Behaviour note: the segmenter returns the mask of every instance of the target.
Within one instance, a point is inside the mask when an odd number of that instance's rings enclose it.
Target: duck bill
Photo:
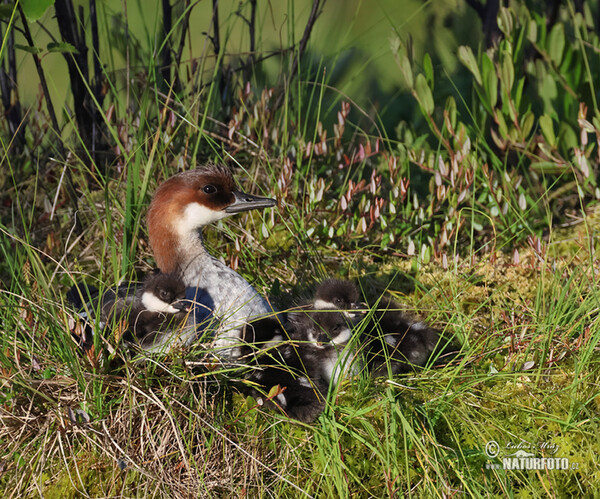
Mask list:
[[[181,300],[183,301],[178,301],[171,303],[172,307],[180,312],[185,312],[185,313],[189,312],[191,307],[191,303],[188,301]]]
[[[352,318],[355,318],[366,315],[369,310],[369,309],[368,305],[364,302],[359,302],[357,303],[352,303],[351,308],[351,312]]]
[[[230,205],[226,207],[224,211],[229,214],[233,214],[256,209],[262,209],[272,207],[276,205],[277,201],[274,199],[252,195],[239,191],[233,191],[234,198],[234,202]]]

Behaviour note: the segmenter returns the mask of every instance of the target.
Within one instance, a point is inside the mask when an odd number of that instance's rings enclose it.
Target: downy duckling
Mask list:
[[[158,272],[150,275],[141,283],[128,283],[119,287],[115,290],[108,290],[101,295],[96,288],[76,285],[67,293],[67,298],[79,307],[86,307],[92,313],[99,311],[100,322],[99,327],[103,330],[107,325],[111,325],[125,324],[123,339],[130,342],[137,342],[142,346],[152,341],[158,332],[176,324],[181,324],[189,312],[190,303],[185,300],[186,289],[184,284],[177,276]],[[77,339],[84,352],[90,349],[93,343],[92,327],[88,322],[83,329],[83,337]],[[87,319],[88,313],[84,311],[79,313],[83,319]],[[85,293],[87,303],[83,304],[80,296]]]
[[[185,299],[186,295],[186,287],[182,280],[173,274],[165,274],[160,272],[148,277],[144,282],[140,298],[133,301],[128,319],[129,323],[128,335],[125,339],[135,340],[142,348],[146,345],[151,344],[155,341],[157,335],[172,328],[182,324],[190,311],[191,303]]]
[[[311,307],[315,310],[335,310],[341,312],[350,319],[355,320],[360,316],[359,308],[360,309],[365,307],[360,301],[359,291],[356,285],[352,282],[331,278],[322,282],[318,287],[316,291],[314,301],[305,308]]]
[[[293,312],[288,315],[288,330],[291,338],[297,345],[301,357],[310,361],[311,365],[316,366],[316,372],[313,373],[313,377],[320,377],[327,386],[331,383],[336,386],[341,378],[357,373],[358,365],[354,363],[355,357],[353,350],[347,346],[353,334],[352,329],[353,325],[343,313],[335,310],[321,310],[315,312],[305,311]]]
[[[423,322],[414,320],[401,310],[399,304],[386,300],[381,300],[379,306],[363,331],[361,338],[361,345],[368,368],[375,377],[405,373],[424,366],[430,361],[449,360],[449,356],[457,350],[450,346],[447,340],[443,339],[439,331],[429,326]]]
[[[292,342],[272,342],[273,338],[287,338],[288,334],[277,317],[270,317],[253,321],[244,328],[242,336],[247,342],[241,351],[240,359],[251,367],[242,386],[242,391],[254,397],[261,406],[272,409],[278,409],[289,417],[304,422],[313,422],[323,410],[328,387],[319,374],[320,370],[312,355],[305,349],[305,345]]]

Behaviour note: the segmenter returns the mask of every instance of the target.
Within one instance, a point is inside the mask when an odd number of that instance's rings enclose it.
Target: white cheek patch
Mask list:
[[[423,330],[428,329],[428,326],[423,322],[418,322],[411,325],[411,329],[415,331],[419,331]]]
[[[198,203],[190,203],[185,208],[181,217],[177,220],[175,224],[177,232],[181,235],[189,234],[191,232],[195,231],[199,228],[219,220],[228,216],[226,212],[222,210],[213,210]]]
[[[153,312],[159,312],[172,314],[180,312],[170,304],[161,300],[151,292],[144,292],[141,299],[142,303],[148,311]]]
[[[340,344],[348,342],[350,340],[352,333],[351,329],[346,327],[336,336],[332,339],[332,343],[336,344]]]
[[[336,310],[339,308],[331,302],[328,302],[322,299],[318,299],[314,302],[313,306],[315,310]]]

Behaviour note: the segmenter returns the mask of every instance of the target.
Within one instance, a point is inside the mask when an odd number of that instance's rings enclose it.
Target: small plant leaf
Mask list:
[[[498,124],[498,129],[503,139],[507,139],[508,137],[508,129],[504,116],[501,112],[497,112],[495,116],[497,124]]]
[[[533,19],[529,21],[527,33],[527,39],[532,43],[536,43],[537,39],[537,26],[536,22]]]
[[[446,101],[445,109],[447,113],[452,127],[456,129],[457,109],[456,102],[453,96],[449,96]]]
[[[507,53],[502,61],[501,70],[501,79],[507,94],[511,95],[510,94],[514,81],[514,67],[509,55]]]
[[[21,0],[21,4],[26,17],[29,22],[34,22],[41,18],[48,8],[49,7],[54,4],[54,0]]]
[[[409,50],[399,37],[394,37],[391,41],[391,48],[397,63],[408,87],[412,89],[414,86],[414,77],[412,69],[412,63],[409,56]]]
[[[523,115],[520,125],[523,139],[526,139],[529,134],[532,130],[535,119],[533,112],[529,111]]]
[[[415,85],[416,92],[419,102],[427,114],[432,114],[434,110],[434,105],[433,96],[431,91],[423,74],[419,74],[416,79],[416,87]]]
[[[550,146],[554,147],[556,143],[556,139],[554,131],[552,119],[546,113],[539,118],[539,123],[542,130],[542,133],[546,141]]]
[[[431,58],[428,53],[426,53],[423,60],[423,68],[427,81],[431,87],[432,89],[434,86],[434,76],[433,67],[432,63]]]
[[[47,45],[47,49],[49,52],[72,53],[76,54],[80,52],[72,45],[68,43],[64,42],[52,42]]]
[[[550,33],[548,39],[548,50],[550,57],[555,64],[559,66],[562,60],[565,46],[565,38],[564,27],[562,23],[555,24]]]
[[[458,55],[459,59],[471,72],[479,85],[482,85],[482,81],[481,74],[471,47],[467,46],[461,46],[458,51]]]
[[[24,45],[19,44],[15,44],[15,48],[34,54],[39,54],[42,50],[36,47],[32,47]]]
[[[483,85],[486,91],[491,108],[495,108],[497,101],[497,90],[498,80],[494,64],[488,55],[484,53],[482,57],[482,61]]]
[[[500,10],[497,20],[499,29],[503,32],[507,39],[511,39],[512,37],[513,26],[514,24],[512,11],[509,8],[503,7]]]

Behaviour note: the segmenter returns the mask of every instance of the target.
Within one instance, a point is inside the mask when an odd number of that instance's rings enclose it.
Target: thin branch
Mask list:
[[[60,138],[60,129],[50,96],[45,76],[38,53],[32,53],[32,55],[36,69],[47,105],[47,109],[55,132]],[[24,12],[20,3],[17,4],[23,25],[23,32],[29,47],[34,48],[35,47]],[[58,140],[58,147],[63,159],[65,155],[62,141]]]
[[[83,142],[89,147],[92,140],[92,124],[94,120],[94,114],[89,101],[87,85],[88,77],[87,47],[85,43],[85,38],[81,39],[81,33],[78,27],[80,21],[74,11],[72,0],[56,0],[54,4],[58,26],[63,41],[72,45],[78,53],[63,53],[68,67],[72,92],[74,100],[74,109],[77,123]]]
[[[316,20],[322,11],[322,7],[321,3],[325,4],[325,0],[314,0],[312,8],[300,43],[298,51],[295,55],[290,74],[291,78],[292,78],[296,75],[300,58],[304,52]]]
[[[218,0],[212,0],[213,8],[212,19],[213,31],[213,35],[211,39],[213,46],[213,48],[217,61],[219,60],[220,48],[220,40],[219,21],[219,17]]]
[[[102,67],[99,56],[99,38],[97,17],[96,0],[89,0],[90,19],[92,32],[93,62],[94,60],[94,95],[97,101],[101,104],[104,97],[101,92],[102,86]]]
[[[248,57],[247,64],[249,69],[246,73],[246,81],[250,81],[251,73],[254,69],[256,48],[255,43],[256,29],[256,20],[257,0],[250,0],[251,10],[250,19],[248,22],[248,26],[250,42],[250,53]]]
[[[7,69],[1,61],[0,64],[0,86],[1,98],[5,114],[12,136],[16,139],[15,144],[22,145],[24,141],[24,135],[23,118],[18,93],[16,63],[14,41],[14,23],[11,22],[8,26],[7,47]],[[0,28],[0,39],[5,39],[2,35],[2,31]]]
[[[187,35],[189,27],[189,21],[192,8],[190,6],[190,0],[185,0],[185,11],[182,28],[180,40],[177,52],[175,58],[175,80],[174,87],[177,91],[182,88],[181,79],[179,75],[179,71],[184,48],[185,46],[185,39]]]
[[[99,56],[99,39],[97,17],[96,0],[89,0],[90,21],[92,30],[92,44],[94,68],[94,77],[92,89],[95,98],[99,106],[102,106],[104,98],[102,90],[102,67]],[[95,118],[92,123],[92,157],[95,157],[96,149],[96,145],[98,141],[98,123],[100,120],[97,109],[95,113]]]

